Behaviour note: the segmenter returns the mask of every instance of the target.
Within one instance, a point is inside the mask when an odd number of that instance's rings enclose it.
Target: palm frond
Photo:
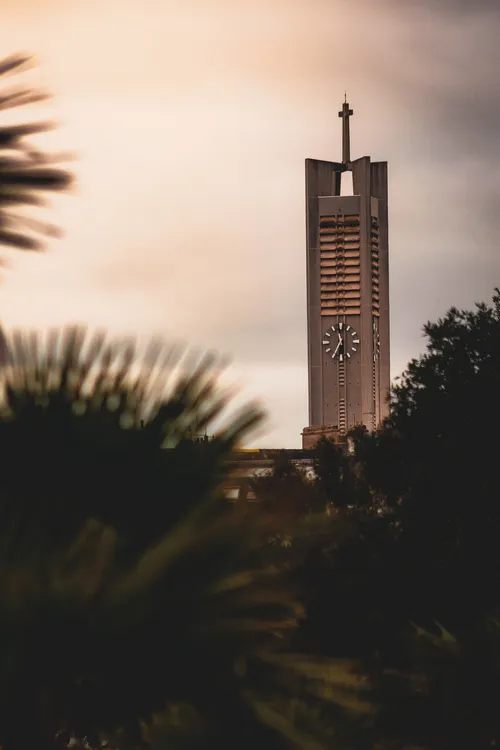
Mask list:
[[[0,229],[0,244],[18,249],[31,250],[40,250],[42,246],[41,242],[18,232],[14,232]]]
[[[73,174],[59,165],[70,156],[66,154],[46,154],[34,148],[26,141],[27,137],[36,135],[55,128],[57,123],[41,121],[16,124],[0,125],[0,245],[27,250],[42,250],[45,245],[45,237],[59,235],[53,231],[52,225],[42,222],[38,226],[29,228],[38,236],[34,237],[26,233],[26,222],[15,213],[5,214],[5,206],[21,208],[27,205],[41,205],[45,203],[43,194],[66,191],[74,181]],[[0,112],[47,100],[51,95],[47,92],[37,89],[18,87],[0,91]],[[12,56],[0,61],[0,77],[6,75],[19,72],[34,63],[29,56],[21,54]],[[9,228],[4,228],[8,218]]]
[[[17,53],[0,60],[0,75],[6,75],[16,71],[18,72],[27,68],[33,65],[33,58],[31,55],[24,53]]]
[[[24,188],[16,188],[15,190],[5,191],[2,192],[2,203],[6,206],[22,206],[27,205],[46,206],[48,201],[39,195],[30,192]]]
[[[131,339],[109,340],[105,334],[74,325],[42,336],[25,330],[2,335],[5,362],[0,372],[4,408],[0,420],[0,451],[3,459],[0,489],[0,744],[7,750],[50,745],[55,735],[85,737],[95,746],[106,736],[121,748],[138,747],[142,741],[196,742],[194,746],[211,750],[239,750],[332,747],[328,706],[333,706],[336,727],[341,716],[368,713],[362,697],[365,683],[348,672],[348,664],[329,664],[291,653],[290,634],[297,630],[306,613],[282,566],[273,566],[261,552],[269,536],[277,531],[280,519],[270,514],[247,514],[223,502],[220,489],[230,451],[262,417],[254,404],[232,416],[218,386],[225,361],[215,354],[205,355],[155,340],[142,355]],[[191,440],[195,431],[213,418],[222,424],[214,440],[201,443]],[[193,736],[185,725],[187,715],[197,726]]]
[[[3,417],[0,423],[0,443],[13,455],[19,450],[29,451],[33,466],[52,483],[53,494],[64,504],[65,487],[70,479],[70,467],[78,467],[79,477],[75,495],[82,499],[73,508],[75,524],[80,509],[87,509],[87,493],[93,495],[105,479],[104,500],[95,501],[95,517],[119,526],[132,516],[135,493],[144,491],[148,497],[146,503],[163,508],[164,518],[171,518],[186,508],[185,495],[198,499],[215,493],[222,478],[223,464],[228,452],[263,418],[260,409],[251,404],[230,415],[228,391],[219,385],[225,358],[194,354],[179,345],[156,341],[141,355],[132,339],[110,341],[101,331],[89,332],[83,327],[75,326],[49,332],[45,337],[34,332],[16,331],[3,335],[3,367],[0,373],[0,395]],[[142,529],[150,541],[161,536],[161,528],[145,518],[137,525],[138,540]],[[200,445],[194,441],[215,419],[222,425],[208,444]],[[175,480],[168,502],[162,499],[161,475],[165,471]],[[102,451],[108,451],[114,462],[103,473]],[[25,485],[24,497],[36,496],[29,487],[31,479],[29,475],[20,483]],[[29,428],[30,441],[21,445],[21,433]],[[79,451],[85,451],[87,466],[80,466]],[[13,475],[10,481],[16,494],[18,479]],[[69,470],[57,471],[62,460]],[[121,454],[123,466],[116,466]]]
[[[0,147],[7,148],[17,147],[19,142],[27,135],[33,135],[49,131],[55,128],[56,124],[53,122],[39,122],[13,126],[5,126],[0,129]]]
[[[27,91],[19,88],[6,91],[0,98],[0,110],[10,109],[21,106],[47,100],[50,96],[49,92],[41,91]]]

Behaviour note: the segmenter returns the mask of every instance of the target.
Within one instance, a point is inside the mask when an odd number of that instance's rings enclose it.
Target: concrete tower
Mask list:
[[[323,435],[334,438],[341,436],[356,425],[363,425],[370,431],[376,428],[389,411],[388,402],[390,379],[388,232],[387,181],[387,162],[372,162],[367,156],[350,161],[350,118],[353,113],[346,100],[339,114],[343,125],[342,163],[306,159],[307,294],[308,372],[309,396],[309,425],[303,431],[303,448],[310,448]],[[347,172],[352,172],[353,195],[341,195],[341,178]]]

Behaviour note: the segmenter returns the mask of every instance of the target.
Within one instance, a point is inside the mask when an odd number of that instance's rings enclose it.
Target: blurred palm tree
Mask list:
[[[224,363],[215,355],[199,355],[154,341],[140,358],[132,341],[107,342],[106,336],[77,327],[42,335],[18,332],[4,338],[3,411],[0,417],[0,453],[3,462],[0,489],[0,743],[4,750],[46,749],[64,746],[75,736],[95,747],[106,740],[116,747],[221,750],[353,748],[353,732],[371,712],[364,695],[366,684],[350,664],[293,654],[289,640],[305,614],[287,575],[260,553],[267,538],[276,532],[280,519],[264,511],[250,514],[223,501],[221,489],[224,466],[233,449],[263,417],[253,404],[232,415],[227,413],[232,391],[221,388],[220,375]],[[221,425],[212,441],[199,443],[192,439],[215,420]]]
[[[69,155],[45,153],[34,147],[27,141],[27,137],[39,134],[55,127],[53,122],[29,122],[0,125],[0,245],[25,250],[41,250],[44,246],[44,238],[59,235],[59,229],[53,225],[23,215],[19,210],[28,206],[45,206],[47,192],[65,191],[73,181],[73,174],[59,166],[60,162],[67,159]],[[0,113],[16,108],[49,99],[49,92],[18,86],[12,88],[0,89]],[[16,54],[0,61],[0,78],[21,71],[33,63],[32,58],[23,54]]]

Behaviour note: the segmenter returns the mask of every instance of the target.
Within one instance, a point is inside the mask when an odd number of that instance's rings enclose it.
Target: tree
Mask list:
[[[249,515],[223,502],[220,486],[224,464],[236,444],[262,416],[252,405],[222,420],[229,396],[218,386],[219,359],[211,356],[195,356],[155,343],[141,362],[131,342],[108,342],[103,334],[88,335],[84,329],[72,328],[43,337],[18,332],[7,338],[3,371],[4,410],[0,424],[2,479],[0,483],[0,743],[5,750],[58,748],[74,736],[96,746],[105,738],[123,750],[140,746],[197,747],[205,750],[264,747],[274,750],[290,747],[331,747],[332,720],[338,735],[342,714],[357,715],[368,710],[362,694],[367,685],[348,665],[293,653],[290,638],[305,614],[284,573],[259,555],[265,540],[278,529],[279,518],[269,512]],[[224,424],[214,441],[196,445],[188,438],[216,418]]]
[[[356,454],[351,454],[344,446],[340,446],[323,437],[314,448],[314,467],[316,479],[316,489],[325,507],[340,509],[369,507],[373,502],[363,472],[363,465]],[[358,431],[349,434],[348,438],[358,437]]]
[[[496,290],[491,305],[479,304],[474,311],[462,311],[452,308],[442,320],[424,327],[428,338],[427,351],[419,360],[413,360],[393,394],[391,422],[385,432],[397,436],[400,461],[406,485],[401,504],[401,518],[416,544],[425,546],[427,558],[433,561],[433,577],[438,571],[442,584],[446,575],[446,590],[454,594],[454,607],[467,600],[467,610],[471,612],[471,604],[488,609],[497,602],[500,583],[500,560],[497,541],[500,530],[500,506],[496,500],[498,480],[496,461],[498,442],[495,429],[500,413],[500,403],[497,397],[500,385],[500,292]]]
[[[354,454],[354,459],[361,472],[366,486],[371,493],[373,506],[378,509],[394,509],[407,491],[407,473],[404,460],[403,444],[397,431],[392,423],[388,420],[379,429],[371,433],[360,434],[353,440]]]
[[[116,528],[134,551],[155,542],[189,507],[218,489],[226,453],[260,414],[244,411],[209,444],[195,444],[189,437],[204,430],[206,424],[225,409],[229,393],[218,386],[217,374],[222,364],[216,356],[188,354],[181,348],[152,341],[137,375],[134,371],[138,363],[134,343],[126,340],[109,342],[101,331],[89,335],[83,326],[51,331],[46,339],[35,333],[14,331],[8,342],[8,365],[2,373],[6,398],[0,432],[5,468],[2,489],[4,513],[25,504],[28,518],[41,515],[54,540],[65,541],[89,516]],[[19,475],[16,468],[19,455],[28,455],[33,471]],[[184,367],[185,379],[175,378],[178,367]],[[137,513],[137,498],[142,496],[141,513]],[[169,476],[167,491],[162,477]],[[71,486],[71,503],[67,497]]]
[[[327,438],[324,437],[319,440],[314,449],[314,455],[313,462],[316,481],[316,487],[317,491],[321,497],[325,508],[331,505],[344,505],[344,499],[342,491],[343,467],[343,457],[340,448]]]
[[[276,451],[271,472],[267,475],[254,478],[251,484],[253,490],[265,509],[279,512],[284,522],[285,518],[294,522],[299,518],[313,510],[315,498],[312,484],[302,472],[287,455],[285,451]]]
[[[392,392],[391,416],[376,433],[354,436],[354,458],[376,505],[379,497],[392,512],[392,522],[399,528],[402,539],[399,549],[399,588],[404,594],[409,617],[418,614],[428,623],[436,618],[452,629],[461,617],[464,623],[477,616],[483,616],[499,603],[500,563],[497,541],[500,530],[500,507],[497,502],[496,437],[491,427],[500,415],[500,406],[496,396],[500,383],[500,295],[496,289],[491,305],[479,304],[474,311],[451,309],[443,319],[423,327],[428,339],[426,353],[411,362]]]
[[[396,664],[384,660],[380,685],[384,721],[377,727],[386,737],[397,734],[393,747],[403,747],[411,744],[445,750],[459,746],[485,748],[500,743],[498,720],[499,681],[498,666],[498,633],[493,637],[500,604],[500,557],[498,551],[500,516],[496,459],[499,446],[495,428],[500,411],[497,395],[500,383],[500,292],[495,290],[491,305],[478,304],[473,311],[450,309],[444,318],[423,327],[427,338],[427,353],[412,361],[392,392],[391,417],[376,434],[361,439],[355,448],[371,487],[383,492],[394,512],[393,517],[398,529],[392,565],[385,569],[392,582],[395,602],[386,604],[387,622],[400,623]],[[405,623],[414,621],[420,635],[417,641],[403,637]]]
[[[54,225],[28,217],[18,210],[29,206],[45,206],[47,193],[66,190],[71,184],[73,180],[71,173],[59,166],[61,159],[68,158],[60,154],[47,154],[27,143],[27,137],[39,134],[55,127],[53,122],[26,122],[19,124],[6,124],[0,127],[0,245],[27,250],[43,250],[44,243],[41,237],[58,236],[59,230]],[[19,87],[0,90],[0,113],[50,98],[47,92],[28,88]],[[21,71],[33,62],[29,56],[17,54],[0,61],[0,78]]]
[[[427,353],[411,362],[400,383],[393,389],[391,418],[374,434],[352,434],[354,450],[344,469],[340,453],[328,442],[319,446],[316,471],[320,487],[332,496],[345,497],[351,510],[333,515],[300,571],[308,618],[300,636],[321,653],[359,660],[375,685],[374,699],[380,707],[370,741],[361,746],[388,749],[419,747],[447,750],[460,746],[484,749],[500,743],[498,712],[500,692],[498,620],[500,560],[498,549],[500,510],[497,500],[497,438],[494,426],[499,415],[500,355],[500,293],[496,290],[492,305],[478,305],[473,312],[451,309],[442,321],[424,326],[428,340]],[[382,497],[387,513],[365,513],[363,504],[356,501],[358,488],[371,490],[372,502]]]

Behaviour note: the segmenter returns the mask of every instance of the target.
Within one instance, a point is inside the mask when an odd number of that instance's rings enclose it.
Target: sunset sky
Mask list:
[[[445,313],[449,306],[472,306],[475,301],[488,300],[500,279],[500,18],[500,0],[75,0],[1,0],[0,57],[24,49],[36,53],[41,63],[34,79],[57,94],[49,109],[62,123],[56,147],[76,149],[78,190],[57,202],[51,215],[67,232],[46,255],[17,257],[0,286],[2,322],[36,326],[80,320],[126,333],[159,333],[232,354],[248,395],[259,395],[269,412],[269,425],[258,444],[297,448],[307,417],[304,186],[304,158],[337,159],[341,153],[341,128],[337,113],[346,89],[353,110],[351,155],[389,161],[392,374],[400,374],[409,359],[423,350],[422,324]]]

